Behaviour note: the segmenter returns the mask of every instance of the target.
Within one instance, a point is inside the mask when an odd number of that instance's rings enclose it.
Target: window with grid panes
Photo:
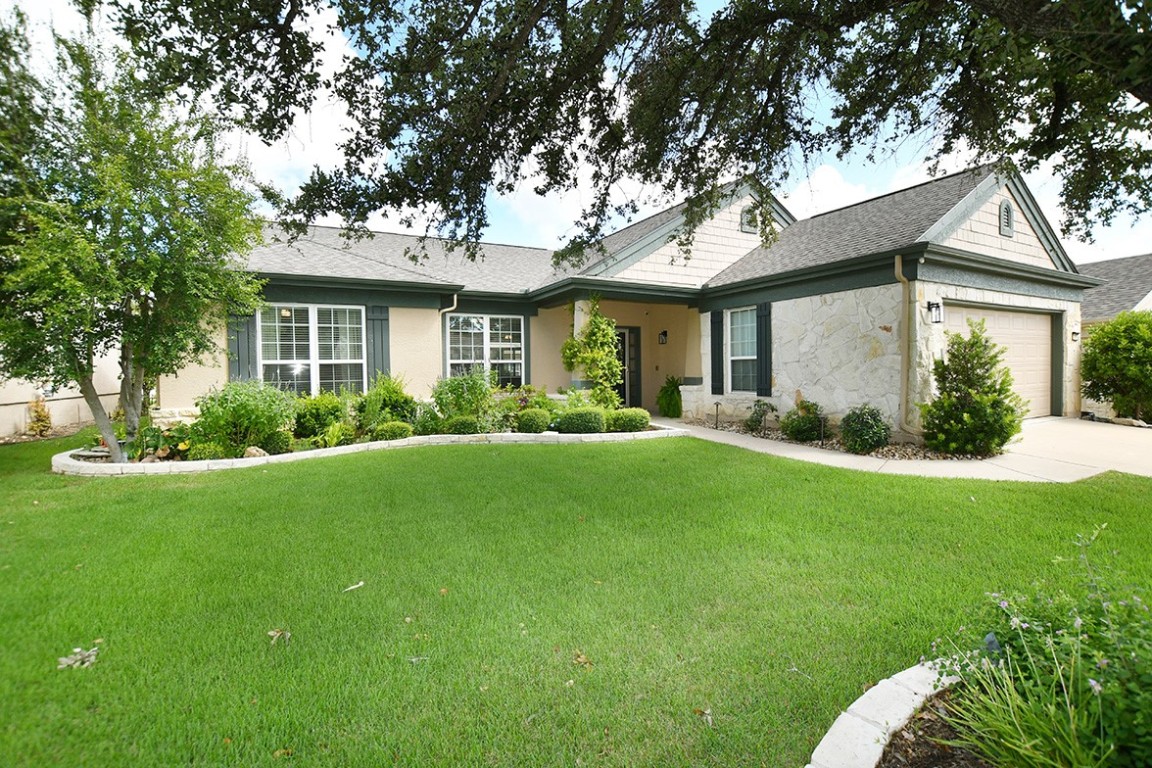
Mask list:
[[[728,350],[730,391],[755,391],[757,387],[756,364],[756,311],[754,307],[745,309],[729,310],[728,315]]]
[[[260,314],[259,326],[261,361],[261,376],[264,381],[298,394],[315,394],[319,392],[363,391],[366,365],[363,309],[359,307],[272,305],[263,309]]]
[[[450,376],[463,375],[478,365],[495,372],[498,385],[520,386],[523,382],[523,318],[516,316],[499,316],[453,314],[448,317],[448,372]]]

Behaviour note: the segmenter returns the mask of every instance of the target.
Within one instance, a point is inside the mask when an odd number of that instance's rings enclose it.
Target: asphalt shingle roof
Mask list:
[[[1105,280],[1104,284],[1086,291],[1081,306],[1081,315],[1084,323],[1110,319],[1125,310],[1131,310],[1152,291],[1152,253],[1141,255],[1077,265],[1080,273]]]
[[[930,228],[995,170],[992,165],[985,165],[796,222],[781,231],[776,242],[767,247],[758,247],[710,280],[705,287],[718,287],[822,265],[907,246],[920,241]]]
[[[481,245],[481,256],[474,262],[467,260],[462,249],[449,252],[444,241],[432,238],[425,240],[426,257],[416,263],[411,260],[405,251],[418,252],[420,245],[416,236],[388,233],[376,233],[370,238],[346,240],[338,227],[313,226],[306,234],[291,242],[278,242],[268,237],[265,245],[256,248],[248,255],[248,270],[263,274],[419,283],[448,286],[463,285],[465,290],[498,293],[519,293],[540,287],[563,277],[567,272],[552,267],[552,250],[486,243]]]

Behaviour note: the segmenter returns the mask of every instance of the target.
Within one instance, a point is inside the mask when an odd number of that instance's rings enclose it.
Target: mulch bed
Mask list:
[[[931,699],[904,728],[893,736],[876,768],[991,768],[988,764],[966,749],[948,746],[939,742],[956,739],[956,731],[940,716],[946,712],[950,692],[945,692]]]

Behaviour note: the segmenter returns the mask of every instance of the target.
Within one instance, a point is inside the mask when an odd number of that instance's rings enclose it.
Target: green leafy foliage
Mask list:
[[[848,451],[858,454],[867,454],[888,444],[891,433],[891,428],[878,408],[864,403],[848,411],[841,421],[839,427],[843,445]]]
[[[1101,526],[1089,537],[1078,537],[1082,584],[1076,590],[1048,590],[1041,584],[1033,594],[992,595],[992,602],[975,625],[976,636],[964,635],[962,641],[982,651],[961,653],[951,659],[951,669],[965,682],[954,702],[952,721],[959,730],[962,742],[995,765],[1047,768],[1054,765],[1138,767],[1152,765],[1152,614],[1138,593],[1115,590],[1105,572],[1092,561],[1091,552],[1103,530]],[[983,634],[990,632],[995,644],[989,649]]]
[[[43,397],[37,397],[28,404],[29,417],[26,427],[27,434],[39,437],[45,437],[51,432],[52,426],[51,414]]]
[[[337,395],[330,392],[321,392],[314,396],[303,396],[297,401],[293,434],[298,438],[310,438],[322,434],[333,424],[347,418],[347,410],[344,401]]]
[[[764,429],[765,425],[765,421],[769,413],[775,413],[777,410],[773,404],[763,400],[756,400],[752,407],[752,411],[750,415],[744,422],[744,426],[747,431],[751,433],[755,433]]]
[[[567,189],[590,176],[593,190],[561,258],[588,258],[614,216],[636,211],[636,201],[618,194],[621,179],[637,178],[662,191],[688,191],[688,233],[719,203],[723,181],[747,175],[777,186],[790,170],[823,153],[874,155],[911,138],[937,159],[961,149],[987,159],[1011,158],[1026,171],[1053,160],[1061,177],[1066,228],[1085,234],[1094,218],[1152,209],[1152,152],[1146,144],[1152,91],[1147,44],[1152,14],[1146,3],[1072,2],[1037,4],[910,0],[813,3],[809,0],[722,3],[704,13],[697,3],[572,3],[520,0],[472,5],[431,0],[379,0],[366,7],[342,4],[335,24],[357,50],[331,77],[352,118],[342,157],[317,170],[289,209],[305,217],[334,211],[361,223],[375,210],[421,210],[433,217],[429,229],[461,242],[476,258],[490,200],[532,175],[541,194]],[[286,135],[296,114],[307,113],[328,77],[322,66],[330,53],[313,31],[326,0],[244,5],[213,0],[112,0],[120,24],[156,82],[210,94],[268,140]],[[771,233],[770,207],[756,211],[763,236]]]
[[[199,442],[191,446],[187,454],[187,459],[193,461],[216,460],[234,458],[238,455],[236,450],[232,447],[218,442],[209,441],[205,442]]]
[[[440,434],[443,420],[434,407],[427,404],[419,404],[417,408],[417,413],[412,425],[414,434],[420,436],[424,436]]]
[[[1152,418],[1152,310],[1122,312],[1111,321],[1092,328],[1084,343],[1081,363],[1082,393],[1101,402],[1111,401],[1118,414],[1135,418]]]
[[[618,356],[618,344],[615,321],[600,312],[598,297],[591,297],[588,302],[588,316],[583,327],[564,343],[562,350],[562,361],[566,370],[571,371],[579,370],[591,384],[589,396],[593,404],[609,410],[620,407],[620,399],[616,389],[622,382],[622,365]]]
[[[683,382],[680,377],[669,375],[657,393],[657,407],[660,415],[669,418],[678,418],[682,416],[683,409],[680,388]]]
[[[509,386],[496,391],[495,396],[495,409],[494,422],[497,429],[518,429],[519,414],[528,409],[541,409],[551,412],[559,410],[559,404],[548,397],[545,389],[533,387],[529,384],[517,387]]]
[[[482,425],[486,426],[493,420],[495,401],[493,393],[494,373],[487,371],[481,366],[473,366],[466,374],[440,379],[433,388],[432,398],[441,417],[446,418],[463,415],[473,417]]]
[[[371,435],[373,440],[383,440],[388,441],[404,439],[412,436],[414,431],[412,425],[407,422],[401,421],[388,421],[376,425],[373,429]]]
[[[319,448],[328,448],[349,445],[355,442],[357,435],[355,427],[350,423],[343,421],[338,421],[331,424],[323,431],[311,439],[314,445]]]
[[[932,402],[918,405],[922,414],[925,445],[943,453],[982,456],[998,454],[1013,436],[1019,433],[1026,408],[1024,401],[1013,391],[1011,373],[1002,365],[1003,349],[988,339],[983,323],[969,320],[970,336],[946,331],[947,343],[946,357],[935,361],[932,369],[938,394]]]
[[[126,455],[139,459],[151,454],[159,459],[175,460],[186,456],[194,439],[192,428],[189,424],[175,424],[168,428],[161,428],[151,425],[139,428],[134,439],[125,446]]]
[[[628,408],[605,412],[605,427],[607,432],[638,432],[647,430],[650,425],[650,415],[648,411],[642,408]]]
[[[227,313],[252,313],[260,300],[260,280],[235,266],[260,235],[260,221],[253,213],[254,196],[245,188],[247,169],[227,162],[218,144],[219,126],[213,117],[199,113],[193,100],[180,105],[140,81],[138,62],[121,52],[105,52],[91,43],[57,38],[57,57],[46,56],[44,75],[33,75],[19,53],[27,48],[19,15],[14,26],[0,20],[0,72],[5,72],[0,94],[0,234],[0,371],[7,375],[78,387],[116,461],[124,459],[93,381],[94,366],[101,355],[119,355],[126,436],[132,439],[141,421],[148,384],[216,351]]]
[[[822,439],[828,434],[827,419],[820,405],[806,400],[801,400],[781,418],[780,429],[788,439],[800,442],[809,442]]]
[[[267,434],[258,446],[272,456],[291,452],[293,447],[294,439],[294,434],[291,430],[282,429]]]
[[[289,393],[258,381],[232,381],[219,390],[213,390],[197,400],[200,415],[193,428],[195,442],[208,441],[230,446],[236,456],[249,446],[260,446],[273,433],[292,428],[295,412],[295,398]]]
[[[540,408],[528,408],[518,413],[517,419],[516,430],[522,433],[538,434],[545,431],[549,428],[554,414],[548,410]]]
[[[561,433],[577,433],[584,434],[606,432],[606,418],[604,409],[597,406],[570,409],[563,412],[556,418],[555,423],[556,430]]]
[[[357,425],[362,432],[369,433],[377,425],[385,422],[396,421],[411,422],[416,413],[416,400],[405,391],[405,383],[402,377],[378,373],[367,392],[354,403]]]
[[[441,426],[441,433],[446,434],[464,435],[481,434],[483,430],[478,420],[475,416],[467,415],[456,415],[444,419]]]

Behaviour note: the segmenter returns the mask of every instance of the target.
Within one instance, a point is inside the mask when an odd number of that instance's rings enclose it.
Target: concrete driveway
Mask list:
[[[1152,429],[1139,428],[1056,417],[1025,420],[1021,435],[1009,445],[1005,454],[985,460],[889,460],[770,440],[659,418],[653,422],[679,427],[702,439],[736,446],[753,451],[839,467],[886,474],[1041,482],[1072,482],[1112,470],[1152,477]]]

